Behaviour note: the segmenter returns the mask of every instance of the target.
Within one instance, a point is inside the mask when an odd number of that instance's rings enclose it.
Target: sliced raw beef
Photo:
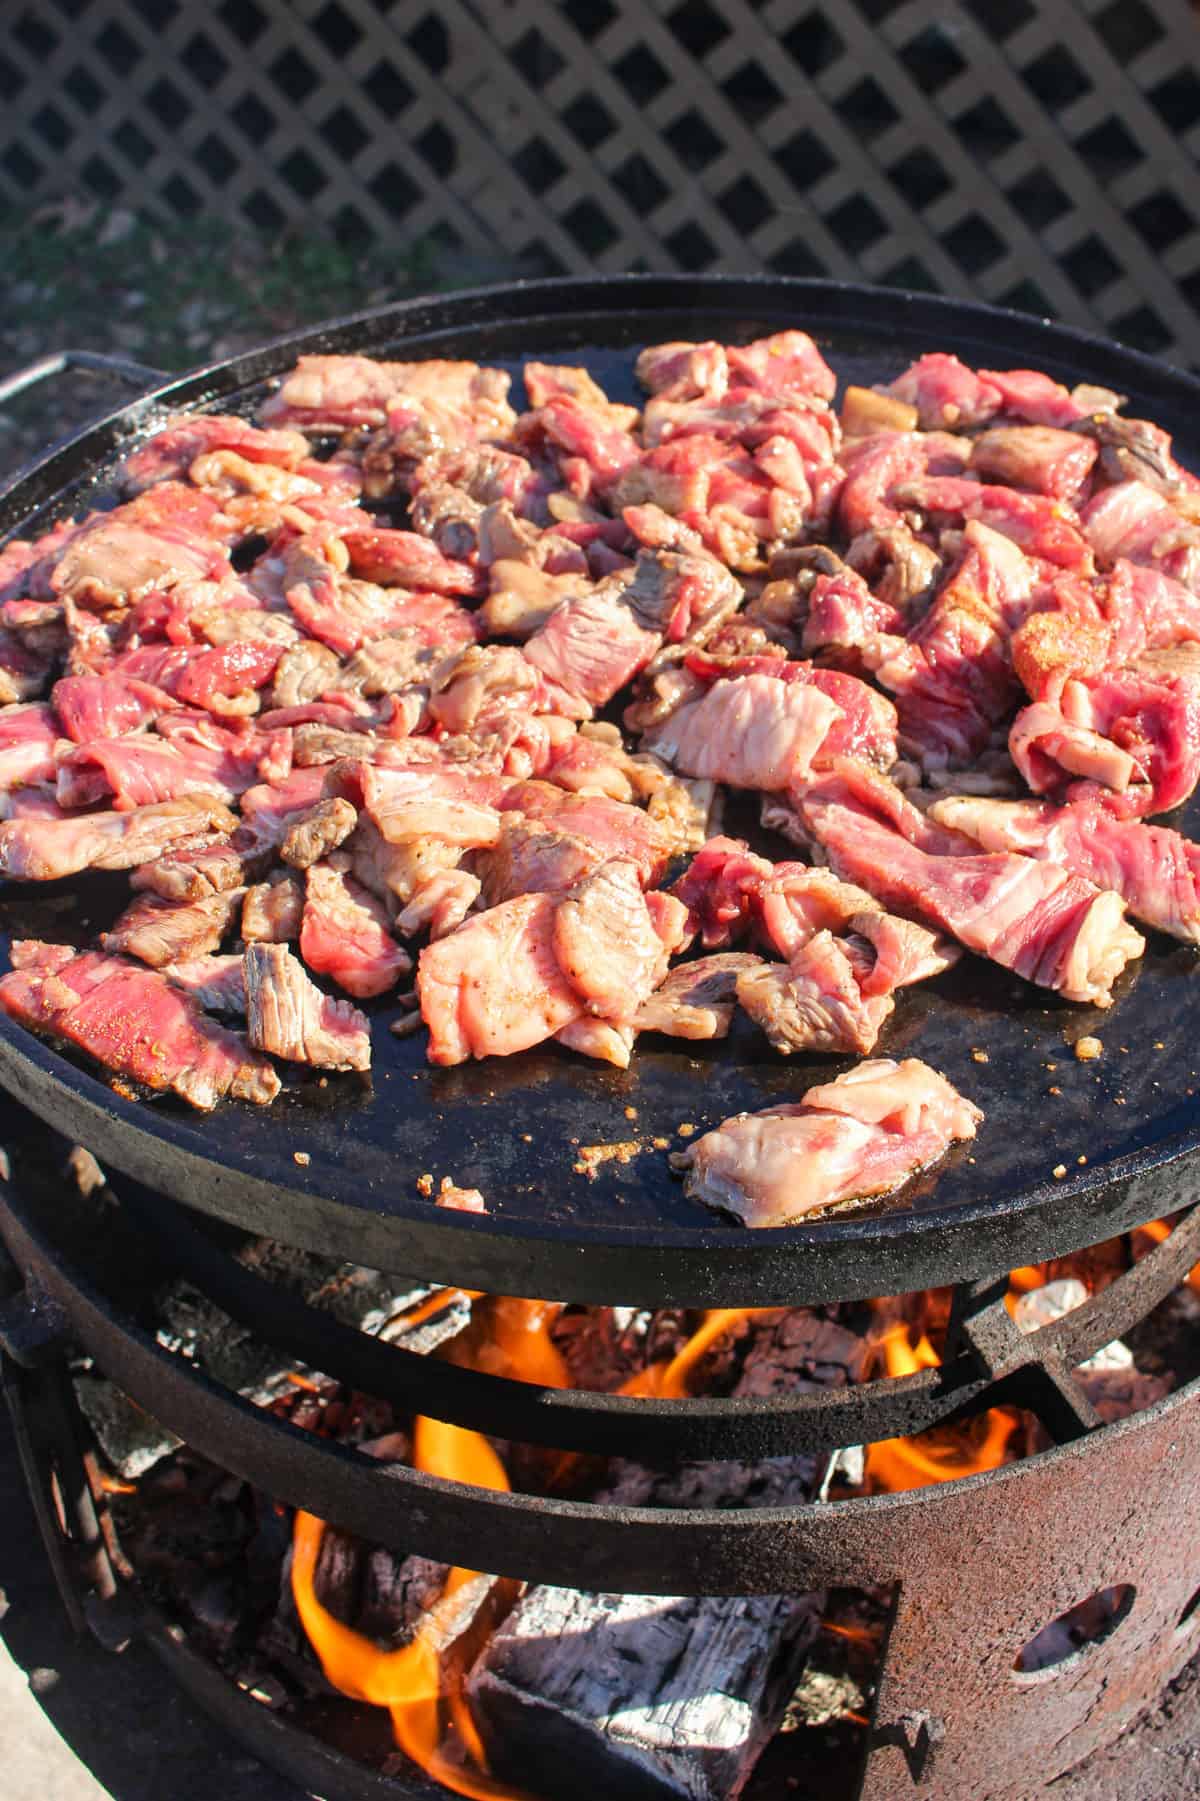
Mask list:
[[[841,709],[815,686],[785,683],[767,675],[750,675],[717,682],[700,698],[683,706],[644,738],[644,746],[685,775],[728,782],[733,786],[772,791],[783,791],[806,777],[831,730],[841,716]]]
[[[738,982],[744,974],[767,967],[760,958],[747,953],[729,952],[700,958],[672,969],[654,992],[639,1006],[632,1022],[637,1031],[651,1031],[685,1039],[710,1040],[728,1036],[736,1007]]]
[[[539,894],[521,896],[481,913],[421,952],[416,983],[422,1016],[430,1031],[428,1058],[437,1064],[457,1064],[471,1057],[512,1054],[542,1042],[585,1013],[585,1003],[560,968],[554,948],[555,897]]]
[[[1174,830],[1121,817],[1112,807],[1099,800],[1082,800],[1062,808],[1034,801],[1007,802],[969,797],[946,797],[931,808],[931,816],[946,827],[963,834],[990,852],[1010,851],[1045,860],[1123,898],[1131,913],[1145,924],[1187,942],[1200,944],[1200,847]]]
[[[687,1171],[686,1192],[708,1206],[730,1213],[751,1227],[784,1225],[840,1202],[890,1193],[915,1173],[937,1161],[954,1142],[971,1139],[984,1115],[935,1071],[913,1058],[900,1063],[884,1059],[861,1064],[833,1082],[810,1088],[801,1101],[754,1114],[739,1114],[697,1140],[674,1160]]]
[[[227,836],[237,823],[228,809],[208,795],[188,795],[176,800],[123,812],[97,813],[59,819],[26,817],[0,823],[0,873],[15,880],[51,881],[90,868],[117,870],[134,868],[154,858],[173,842],[210,832],[215,837]]]
[[[305,902],[299,940],[301,957],[312,971],[328,976],[354,998],[368,998],[389,991],[412,967],[412,960],[391,935],[386,908],[348,873],[350,859],[340,856],[307,869]]]
[[[516,420],[506,401],[510,378],[497,370],[482,370],[474,363],[431,360],[423,363],[386,362],[356,355],[302,355],[294,371],[284,379],[277,393],[262,407],[260,417],[268,424],[292,423],[311,430],[383,425],[394,408],[398,417],[409,412],[451,425],[468,422],[483,436],[503,436]]]
[[[1200,678],[1184,674],[1156,676],[1123,670],[1048,683],[1043,698],[1018,714],[1009,735],[1010,754],[1033,793],[1068,800],[1078,782],[1093,782],[1122,796],[1125,816],[1142,816],[1168,810],[1182,803],[1192,792],[1200,775]]]
[[[1145,940],[1127,923],[1121,898],[1051,864],[1010,854],[972,854],[971,842],[930,824],[883,779],[861,767],[845,764],[810,787],[796,802],[802,819],[838,874],[866,888],[888,907],[949,932],[965,946],[1037,984],[1061,992],[1068,1000],[1110,1006],[1113,984],[1129,961],[1142,955]]]
[[[10,705],[0,709],[0,791],[7,792],[20,787],[55,780],[57,767],[56,754],[60,745],[57,714],[53,706],[33,705]]]
[[[122,474],[125,487],[133,494],[164,480],[186,480],[191,465],[197,458],[218,451],[234,451],[248,462],[266,464],[287,470],[294,469],[311,455],[307,439],[296,430],[261,430],[238,416],[213,414],[182,414],[167,420],[151,437],[125,459]]]
[[[197,1004],[159,973],[95,952],[87,952],[62,965],[54,974],[19,971],[0,978],[0,1007],[31,1029],[59,1038],[86,1052],[112,1074],[157,1090],[170,1089],[199,1109],[210,1110],[226,1095],[268,1105],[280,1091],[279,1079],[265,1059],[250,1052],[242,1038],[206,1019]]]

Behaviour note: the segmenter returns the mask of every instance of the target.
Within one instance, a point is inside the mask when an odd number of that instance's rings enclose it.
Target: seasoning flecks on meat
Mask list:
[[[283,862],[296,869],[307,869],[338,848],[352,833],[357,823],[357,811],[346,798],[328,797],[317,802],[314,807],[289,823],[280,846],[280,856]]]
[[[49,974],[21,971],[0,978],[0,1004],[13,1018],[77,1046],[114,1074],[154,1089],[170,1089],[199,1109],[210,1110],[226,1095],[268,1105],[279,1091],[279,1079],[265,1059],[252,1053],[240,1037],[205,1018],[197,1003],[159,973],[95,952],[86,952]]]
[[[251,886],[246,891],[243,903],[241,935],[245,942],[287,943],[298,939],[304,911],[305,883],[296,875],[276,871],[268,881]]]
[[[841,1202],[888,1193],[944,1155],[952,1143],[973,1138],[983,1114],[938,1073],[913,1058],[899,1063],[883,1058],[859,1065],[834,1082],[810,1088],[800,1102],[731,1118],[690,1145],[675,1161],[687,1171],[686,1192],[706,1205],[731,1214],[750,1227],[781,1226]]]
[[[244,976],[247,1007],[247,1038],[251,1046],[286,1060],[334,1070],[368,1070],[372,1059],[367,1018],[348,1002],[325,996],[306,974],[301,963],[282,944],[250,944],[244,955]]]
[[[666,974],[667,953],[643,894],[635,864],[615,859],[602,864],[561,897],[554,918],[554,950],[560,967],[590,1013],[617,1023],[629,1022]]]
[[[237,821],[227,808],[211,796],[191,794],[169,801],[124,812],[93,813],[59,819],[26,817],[0,823],[0,873],[18,880],[51,881],[90,868],[116,870],[133,868],[154,858],[171,843],[210,830],[218,837],[233,831]]]
[[[411,959],[390,933],[387,911],[380,902],[349,875],[349,858],[338,857],[331,862],[316,864],[307,871],[305,900],[299,939],[301,957],[315,973],[327,975],[354,998],[367,998],[389,991],[412,967]]]
[[[511,1054],[542,1042],[585,1013],[585,1004],[559,966],[554,947],[555,897],[540,894],[520,896],[480,913],[420,953],[416,983],[422,1015],[430,1031],[429,1058],[437,1064],[455,1064],[473,1057]]]
[[[768,967],[759,957],[743,952],[726,952],[700,958],[672,969],[651,995],[639,1005],[632,1022],[638,1031],[651,1031],[685,1039],[708,1040],[727,1037],[736,1008],[738,983],[743,976]]]
[[[234,889],[192,901],[174,902],[149,893],[138,896],[108,931],[100,933],[99,941],[106,950],[131,956],[153,967],[200,957],[216,950],[240,913],[243,891]]]

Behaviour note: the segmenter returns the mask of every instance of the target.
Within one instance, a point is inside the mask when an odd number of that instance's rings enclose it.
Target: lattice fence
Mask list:
[[[207,210],[267,231],[314,217],[346,239],[426,239],[523,260],[536,270],[675,268],[827,273],[973,295],[1091,325],[1192,364],[1200,361],[1200,23],[1183,0],[742,0],[220,0],[45,0],[23,7],[9,0],[0,47],[0,196],[17,205],[79,187],[105,199],[182,216]]]

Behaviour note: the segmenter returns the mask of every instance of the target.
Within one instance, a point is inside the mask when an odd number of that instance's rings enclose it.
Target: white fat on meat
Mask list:
[[[755,674],[716,682],[697,700],[686,703],[648,735],[643,745],[687,776],[728,782],[731,786],[779,792],[805,779],[832,726],[842,717],[842,709],[816,687],[785,683],[770,676]]]
[[[833,1082],[810,1089],[800,1102],[732,1118],[697,1140],[673,1161],[687,1172],[686,1191],[691,1196],[754,1227],[787,1225],[813,1212],[843,1202],[887,1193],[942,1156],[952,1143],[972,1138],[983,1115],[937,1072],[918,1060],[865,1062]]]

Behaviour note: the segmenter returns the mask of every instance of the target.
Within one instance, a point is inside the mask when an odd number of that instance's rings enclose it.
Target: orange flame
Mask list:
[[[913,1437],[881,1441],[867,1448],[865,1464],[867,1481],[872,1492],[898,1492],[995,1468],[1005,1461],[1006,1447],[1018,1423],[1017,1415],[1006,1409],[990,1409],[984,1419],[981,1439],[977,1422],[954,1428],[934,1428]],[[906,1324],[898,1321],[885,1332],[878,1343],[889,1377],[911,1375],[923,1368],[936,1367],[941,1360],[923,1332],[914,1347]]]
[[[622,1384],[619,1392],[626,1395],[638,1395],[677,1399],[686,1398],[690,1392],[689,1378],[706,1353],[721,1335],[743,1320],[753,1318],[770,1309],[716,1309],[707,1311],[699,1327],[670,1360],[649,1365]]]
[[[1139,1229],[1148,1235],[1157,1243],[1163,1242],[1173,1232],[1173,1224],[1163,1219],[1156,1219],[1145,1224]],[[1196,1264],[1189,1273],[1185,1280],[1194,1291],[1200,1293],[1200,1264]]]
[[[490,1773],[484,1747],[463,1690],[463,1671],[439,1656],[438,1643],[449,1636],[455,1595],[475,1578],[475,1571],[452,1567],[438,1600],[422,1619],[410,1644],[388,1652],[330,1614],[316,1596],[315,1575],[325,1524],[314,1516],[297,1510],[293,1533],[292,1588],[299,1617],[331,1684],[352,1699],[389,1709],[396,1744],[435,1780],[474,1801],[528,1801],[523,1791],[497,1781]],[[559,1309],[544,1302],[495,1297],[476,1310],[471,1325],[446,1350],[455,1360],[546,1386],[566,1387],[568,1371],[548,1332]],[[503,1464],[488,1440],[479,1433],[419,1415],[413,1424],[412,1465],[432,1475],[506,1493],[510,1486]],[[460,1291],[443,1291],[414,1310],[419,1317]]]

